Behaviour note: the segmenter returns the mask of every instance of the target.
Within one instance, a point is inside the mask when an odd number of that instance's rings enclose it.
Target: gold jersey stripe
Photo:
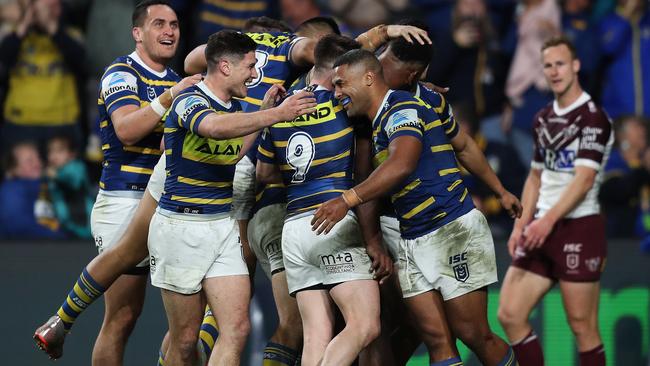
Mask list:
[[[448,169],[444,169],[439,171],[439,175],[442,176],[444,176],[455,173],[459,172],[461,171],[457,168],[450,168]]]
[[[463,202],[465,199],[468,193],[468,192],[467,188],[465,188],[462,195],[459,200],[461,202]]]
[[[263,100],[250,97],[247,96],[247,97],[239,99],[245,102],[259,106],[263,105],[262,104],[262,101]]]
[[[207,11],[203,11],[200,16],[201,20],[220,25],[230,28],[240,29],[244,27],[246,20],[242,19],[236,19],[230,18],[220,15],[211,13]]]
[[[284,84],[284,80],[267,77],[263,77],[262,80],[262,82],[270,84]]]
[[[348,127],[336,133],[322,136],[315,138],[313,138],[313,142],[316,144],[333,140],[344,136],[349,134],[353,131],[352,127]],[[274,146],[280,148],[288,146],[288,141],[274,141]]]
[[[177,179],[178,182],[196,186],[219,188],[230,187],[234,184],[231,182],[221,182],[207,181],[180,176],[178,176]]]
[[[165,155],[171,155],[172,153],[172,149],[165,149]]]
[[[106,120],[102,121],[100,123],[100,128],[104,128],[108,126],[108,121]]]
[[[138,96],[134,95],[128,95],[119,98],[111,102],[106,108],[106,110],[109,110],[112,106],[114,104],[119,101],[127,99],[133,99],[138,101],[139,103],[140,101],[140,100]]]
[[[460,179],[458,179],[452,183],[447,189],[450,192],[454,189],[460,184],[462,183],[462,180]]]
[[[456,127],[456,120],[454,119],[452,124],[449,128],[445,130],[445,133],[448,134]]]
[[[438,152],[449,151],[453,151],[453,146],[450,144],[445,144],[441,145],[432,146],[430,151],[434,153]]]
[[[175,201],[187,203],[203,204],[212,205],[219,205],[228,204],[232,202],[232,198],[218,199],[199,198],[195,198],[180,196],[172,195],[171,198],[172,201]]]
[[[260,145],[259,147],[258,145],[258,151],[265,156],[272,159],[274,158],[274,153],[269,151],[265,149]]]
[[[346,176],[346,172],[342,171],[344,172],[339,172],[333,173],[322,177],[316,178],[319,179],[338,178],[341,178]]]
[[[285,62],[287,59],[288,58],[284,55],[269,55],[268,58],[268,60],[273,61]]]
[[[439,119],[425,125],[425,131],[431,130],[432,129],[436,127],[442,126],[443,124],[440,119]]]
[[[226,10],[245,12],[243,11],[262,11],[266,10],[267,6],[266,1],[239,1],[217,0],[207,0],[206,3],[213,5]]]
[[[421,184],[421,179],[417,179],[405,186],[401,191],[397,193],[392,196],[392,202],[393,202],[407,194]]]
[[[435,221],[440,219],[448,215],[447,214],[446,212],[442,212],[440,213],[435,216],[434,216],[432,220]]]
[[[132,146],[124,146],[123,149],[124,151],[138,153],[148,155],[161,155],[162,151],[158,149],[140,147]]]
[[[344,190],[338,189],[333,189],[331,190],[326,190],[318,192],[304,196],[299,197],[287,202],[287,204],[290,204],[297,201],[305,199],[311,197],[323,194],[330,193],[340,193],[344,192]]]
[[[153,172],[153,170],[148,168],[136,167],[134,166],[122,165],[120,169],[121,171],[133,173],[142,174],[146,174],[151,175]]]
[[[164,129],[164,133],[172,133],[177,131],[179,129],[177,128],[173,128],[165,127]]]
[[[110,144],[104,144],[101,146],[101,150],[106,150],[110,149]]]
[[[429,197],[429,198],[418,205],[402,216],[405,219],[409,219],[416,215],[428,207],[435,202],[435,201],[434,197]]]
[[[206,113],[213,112],[213,110],[211,109],[205,109],[196,113],[192,118],[190,122],[190,131],[194,132],[194,126],[198,118],[199,117],[204,114]]]

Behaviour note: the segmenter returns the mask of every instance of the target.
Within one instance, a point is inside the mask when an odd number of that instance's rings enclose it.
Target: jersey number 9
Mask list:
[[[287,143],[286,152],[286,159],[290,167],[295,170],[291,183],[300,183],[305,181],[307,173],[313,161],[315,154],[315,145],[311,136],[304,132],[297,132],[292,134]]]

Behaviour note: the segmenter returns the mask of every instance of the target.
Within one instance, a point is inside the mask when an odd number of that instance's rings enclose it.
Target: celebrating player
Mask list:
[[[337,96],[342,102],[350,115],[365,115],[373,121],[374,158],[380,164],[367,180],[320,207],[312,222],[315,231],[328,233],[349,208],[389,193],[400,224],[399,279],[406,302],[415,318],[432,363],[461,362],[446,323],[443,301],[451,302],[460,309],[472,306],[484,317],[486,306],[479,301],[486,296],[479,294],[487,285],[496,281],[496,269],[493,243],[486,220],[473,206],[460,176],[453,149],[456,144],[460,155],[468,155],[464,145],[451,141],[447,133],[451,133],[455,126],[444,127],[439,117],[427,103],[407,92],[389,90],[383,78],[381,64],[372,54],[364,51],[351,51],[337,60],[334,82]],[[506,343],[491,333],[488,327],[486,345],[477,353],[483,364],[494,365],[510,364],[513,356]],[[487,172],[485,160],[480,160],[472,166],[499,194],[503,205],[514,216],[519,214],[520,208],[518,200]]]
[[[605,225],[597,198],[605,164],[614,139],[611,124],[605,112],[595,104],[581,87],[578,78],[580,64],[573,45],[565,38],[553,38],[542,46],[542,58],[544,75],[555,96],[554,102],[538,112],[533,122],[534,156],[522,196],[524,208],[522,216],[516,221],[508,243],[508,248],[513,260],[505,278],[501,291],[498,317],[512,344],[518,361],[522,365],[544,365],[540,342],[528,322],[531,311],[554,284],[558,280],[569,325],[576,337],[579,352],[580,366],[605,366],[605,354],[598,328],[599,281],[606,259]]]
[[[128,56],[120,57],[107,68],[102,78],[98,102],[101,134],[105,158],[98,197],[91,215],[91,229],[100,253],[115,244],[122,235],[133,217],[153,168],[158,159],[162,134],[161,118],[172,101],[173,94],[199,81],[199,75],[183,79],[176,85],[180,78],[166,66],[175,54],[179,36],[178,20],[175,13],[166,1],[147,0],[137,5],[133,13],[133,36],[136,43],[136,50]],[[149,259],[145,259],[117,279],[112,289],[105,293],[106,305],[104,322],[97,338],[93,352],[93,364],[110,365],[121,365],[126,342],[142,309]],[[80,313],[95,299],[103,293],[105,289],[85,270],[56,315],[36,331],[35,340],[53,359],[61,356],[64,337]]]

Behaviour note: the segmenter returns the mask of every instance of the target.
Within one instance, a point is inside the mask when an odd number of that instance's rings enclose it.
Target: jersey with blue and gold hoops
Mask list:
[[[283,85],[291,75],[292,65],[290,58],[292,48],[301,38],[289,33],[275,32],[270,32],[266,33],[245,33],[258,45],[255,52],[256,60],[255,66],[258,76],[248,84],[248,95],[240,101],[244,112],[250,112],[259,110],[265,94],[272,85],[277,84]]]
[[[101,80],[98,102],[100,133],[104,157],[102,174],[100,181],[100,188],[105,191],[144,191],[153,169],[161,154],[160,147],[163,131],[163,119],[153,132],[131,146],[125,146],[118,138],[110,115],[119,108],[128,105],[134,105],[140,107],[145,107],[154,99],[180,80],[179,76],[169,68],[162,72],[157,72],[147,67],[134,51],[131,55],[118,57],[106,70]]]
[[[430,89],[421,83],[418,83],[414,95],[426,103],[426,106],[434,111],[439,117],[441,124],[444,129],[447,136],[452,139],[459,133],[459,127],[454,118],[451,106],[442,95]]]
[[[428,103],[406,91],[396,91],[390,90],[386,95],[373,122],[373,138],[374,160],[376,165],[383,163],[388,156],[388,147],[391,141],[401,136],[413,136],[422,142],[422,151],[416,169],[401,183],[390,192],[390,198],[400,223],[400,229],[403,239],[413,239],[433,231],[470,211],[474,206],[463,183],[453,148],[442,121],[439,116]]]
[[[342,192],[353,186],[353,177],[354,133],[346,114],[331,91],[319,86],[313,85],[305,89],[314,92],[317,103],[315,112],[299,117],[292,121],[277,123],[264,131],[258,150],[258,159],[264,162],[279,165],[284,183],[287,187],[287,211],[290,216],[314,210],[328,200],[340,196]]]
[[[173,103],[165,123],[165,133],[166,175],[164,192],[159,202],[160,208],[174,212],[197,214],[219,214],[229,212],[231,208],[235,167],[243,144],[243,137],[221,140],[203,137],[198,134],[198,128],[206,116],[215,113],[220,114],[241,112],[241,107],[236,99],[226,103],[218,99],[202,81],[180,93]]]

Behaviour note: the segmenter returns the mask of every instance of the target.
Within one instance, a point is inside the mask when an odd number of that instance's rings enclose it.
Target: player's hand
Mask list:
[[[368,243],[366,247],[366,251],[368,255],[372,261],[370,272],[374,274],[373,278],[379,282],[379,284],[383,284],[392,274],[393,270],[393,261],[384,248],[381,244],[370,244]]]
[[[422,45],[427,44],[432,44],[432,42],[428,35],[426,31],[417,27],[406,25],[387,25],[387,34],[390,39],[395,39],[401,37],[403,37],[407,42],[412,43],[415,41]]]
[[[261,105],[260,110],[263,110],[271,108],[277,105],[280,101],[286,94],[286,89],[281,85],[277,84],[273,84],[271,88],[269,88],[265,94]]]
[[[515,251],[517,246],[521,245],[521,241],[523,237],[523,230],[519,227],[516,224],[514,227],[507,243],[508,251],[512,259],[513,258],[514,260],[515,255]]]
[[[522,247],[527,250],[535,249],[541,247],[552,230],[555,223],[550,218],[546,216],[542,216],[541,218],[534,220],[524,229],[523,234],[524,238]]]
[[[200,74],[195,74],[184,78],[175,85],[170,88],[170,90],[174,98],[175,98],[184,90],[200,82],[203,76]]]
[[[428,88],[440,94],[444,94],[448,92],[451,89],[448,87],[441,87],[434,84],[430,82],[422,81],[420,82],[423,84]]]
[[[502,194],[497,197],[502,207],[506,210],[510,217],[514,219],[521,217],[522,211],[522,207],[521,203],[517,197],[505,189]]]
[[[315,213],[311,222],[313,231],[316,231],[318,236],[322,233],[328,234],[335,224],[343,219],[349,210],[347,203],[343,199],[341,195],[340,197],[329,200],[320,206]]]
[[[314,112],[317,104],[314,97],[314,93],[305,91],[299,91],[299,92],[288,97],[277,107],[278,116],[277,121],[291,121],[300,116],[305,114]]]

